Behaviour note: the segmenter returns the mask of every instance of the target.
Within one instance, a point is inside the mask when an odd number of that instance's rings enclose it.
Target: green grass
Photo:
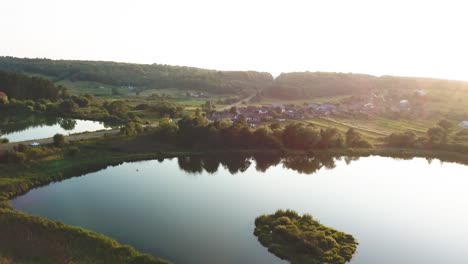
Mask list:
[[[132,263],[164,264],[169,262],[140,253],[131,247],[121,245],[117,242],[102,235],[76,227],[71,227],[61,223],[32,216],[19,212],[7,209],[0,209],[0,244],[1,254],[15,263],[80,263],[84,264],[91,263],[101,264],[113,263],[117,264]]]

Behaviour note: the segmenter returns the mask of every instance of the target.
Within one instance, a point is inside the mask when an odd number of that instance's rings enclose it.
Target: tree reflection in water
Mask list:
[[[341,161],[342,157],[325,154],[313,155],[303,155],[283,156],[276,154],[253,154],[252,155],[242,154],[214,156],[189,156],[179,157],[178,160],[179,168],[192,174],[200,174],[205,171],[210,174],[215,174],[221,165],[225,168],[232,174],[245,172],[254,163],[257,171],[264,172],[270,168],[281,164],[284,168],[288,168],[303,174],[314,174],[322,168],[331,169],[335,168],[337,159]],[[347,165],[352,161],[360,159],[357,157],[350,157],[346,156],[344,159]]]

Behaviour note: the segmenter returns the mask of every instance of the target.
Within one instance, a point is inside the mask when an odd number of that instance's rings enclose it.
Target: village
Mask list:
[[[304,120],[323,117],[353,117],[370,118],[378,116],[416,118],[422,115],[426,112],[426,105],[428,101],[426,92],[422,90],[417,90],[407,98],[397,97],[382,93],[373,93],[368,96],[351,96],[337,103],[320,103],[284,104],[279,103],[260,105],[249,105],[245,103],[236,107],[221,111],[212,111],[207,114],[207,118],[212,121],[227,120],[234,122],[243,117],[251,127],[255,127],[263,123],[282,122],[289,120]],[[468,128],[468,121],[460,121],[459,128]]]

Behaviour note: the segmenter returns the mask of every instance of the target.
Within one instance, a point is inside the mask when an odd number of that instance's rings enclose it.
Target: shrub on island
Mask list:
[[[279,210],[275,213],[270,215],[262,215],[255,220],[255,228],[254,235],[258,237],[259,242],[279,258],[290,261],[293,264],[343,264],[350,261],[357,248],[358,243],[351,235],[332,229],[321,224],[310,216],[306,214],[302,216],[295,212],[290,210]]]

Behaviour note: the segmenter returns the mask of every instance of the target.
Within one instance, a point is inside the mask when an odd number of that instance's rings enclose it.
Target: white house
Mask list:
[[[424,90],[420,89],[415,92],[417,96],[423,97],[427,95],[425,94],[427,94]]]
[[[468,121],[463,121],[459,123],[459,127],[464,129],[467,128],[468,128]]]

